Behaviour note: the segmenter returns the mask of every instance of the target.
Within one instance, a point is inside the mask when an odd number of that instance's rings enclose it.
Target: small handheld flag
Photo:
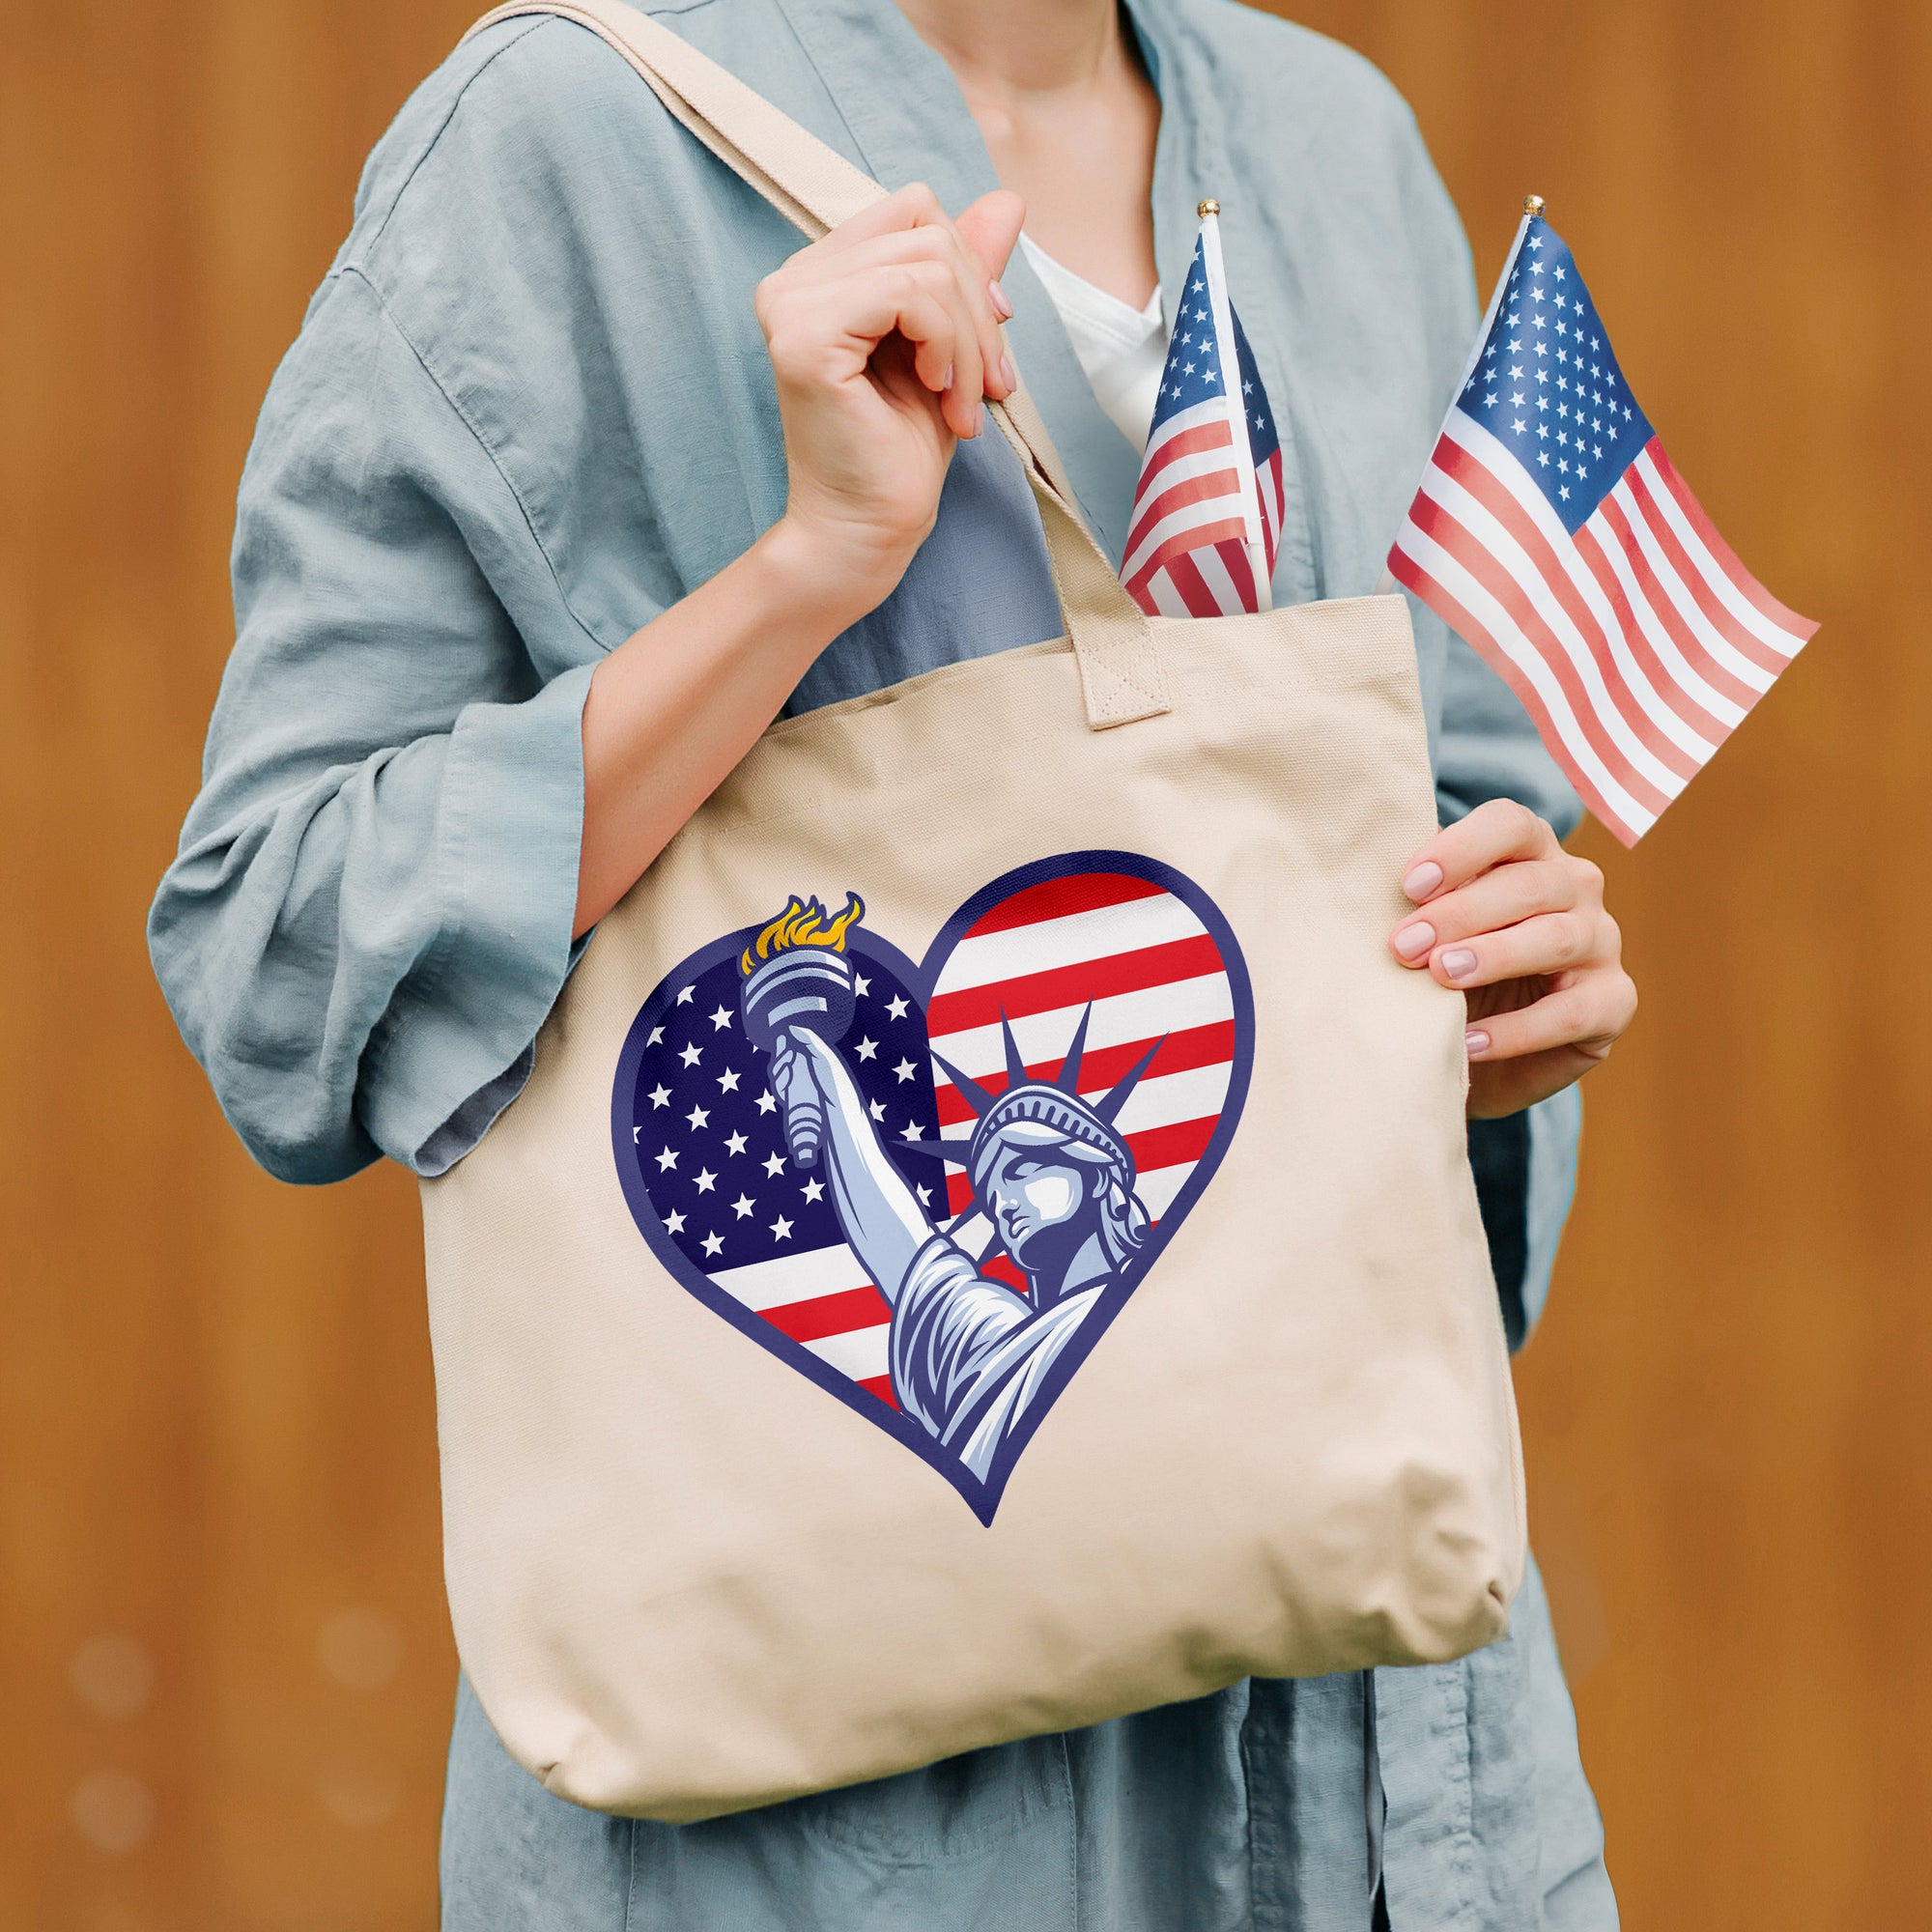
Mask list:
[[[1250,350],[1227,295],[1218,230],[1218,203],[1201,202],[1202,230],[1176,317],[1132,511],[1121,580],[1147,612],[1180,617],[1250,613],[1270,608],[1269,588],[1284,511],[1283,461],[1274,421]]]
[[[1634,846],[1775,681],[1818,626],[1778,604],[1737,559],[1677,472],[1629,388],[1571,253],[1531,197],[1463,384],[1387,562],[1389,571],[1464,639],[1519,694],[1551,753],[1593,811],[1626,846]]]

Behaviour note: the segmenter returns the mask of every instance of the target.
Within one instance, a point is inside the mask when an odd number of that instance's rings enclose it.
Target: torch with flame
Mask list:
[[[850,893],[844,910],[833,917],[816,898],[803,902],[795,896],[742,953],[740,1004],[748,1037],[769,1055],[787,1032],[810,1032],[831,1048],[843,1037],[853,1018],[856,995],[854,968],[844,950],[847,931],[863,917],[863,901]],[[822,1106],[808,1068],[797,1065],[779,1098],[784,1107],[787,1138],[796,1166],[809,1169],[816,1164],[824,1128]]]

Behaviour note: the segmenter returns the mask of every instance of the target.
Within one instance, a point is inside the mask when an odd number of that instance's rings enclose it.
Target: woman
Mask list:
[[[782,706],[812,707],[1061,630],[1028,490],[980,408],[1011,388],[1002,320],[1099,539],[1118,556],[1133,487],[1147,341],[1191,250],[1195,201],[1218,194],[1235,295],[1289,447],[1276,602],[1368,591],[1477,325],[1466,247],[1405,107],[1368,67],[1326,42],[1211,0],[665,0],[656,12],[897,192],[810,248],[688,137],[608,47],[561,20],[510,19],[463,46],[410,102],[365,170],[353,229],[271,389],[242,490],[235,563],[240,634],[211,732],[205,784],[153,914],[152,949],[179,1021],[257,1158],[288,1179],[332,1180],[385,1153],[430,1175],[460,1159],[525,1081],[533,1039],[585,936]],[[510,1763],[468,1691],[460,1698],[444,1823],[444,1925],[456,1928],[1149,1927],[1609,1926],[1615,1918],[1540,1589],[1530,1578],[1508,1639],[1455,1665],[1264,1684],[1062,1737],[1035,1739],[860,1788],[684,1829],[604,1818],[565,1805]],[[1509,1296],[1534,1306],[1567,1193],[1576,1079],[1622,1031],[1634,1005],[1594,871],[1559,849],[1577,809],[1509,694],[1419,610],[1419,664],[1446,828],[1412,859],[1395,955],[1470,993],[1471,1112],[1508,1124],[1481,1148]]]

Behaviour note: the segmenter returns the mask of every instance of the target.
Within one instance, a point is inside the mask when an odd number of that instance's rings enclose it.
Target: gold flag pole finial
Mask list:
[[[1542,216],[1545,213],[1547,204],[1542,196],[1532,193],[1524,197],[1522,208],[1524,215],[1531,218]]]
[[[1206,198],[1198,203],[1197,211],[1198,216],[1204,219],[1209,215],[1218,215],[1220,212],[1220,205],[1217,199]]]

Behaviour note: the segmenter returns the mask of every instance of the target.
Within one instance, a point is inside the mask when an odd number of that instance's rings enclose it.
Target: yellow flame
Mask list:
[[[741,972],[748,977],[756,965],[777,953],[800,947],[813,947],[844,952],[846,931],[863,917],[864,905],[858,895],[848,893],[847,904],[839,914],[832,917],[815,897],[806,902],[793,895],[782,912],[760,931],[753,947],[746,949],[741,957]]]

